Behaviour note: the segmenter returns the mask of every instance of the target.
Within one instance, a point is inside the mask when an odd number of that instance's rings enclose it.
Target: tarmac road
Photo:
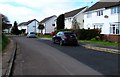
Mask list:
[[[118,73],[117,70],[118,72],[117,66],[117,62],[118,56],[116,55],[103,53],[105,54],[99,52],[99,53],[82,47],[80,46],[76,47],[72,46],[66,46],[62,47],[58,45],[54,44],[49,40],[46,40],[34,38],[29,38],[17,36],[18,37],[13,37],[11,38],[19,44],[17,52],[17,57],[15,63],[13,75],[103,75],[101,74],[107,75],[111,74],[113,75]],[[112,70],[108,71],[108,67]],[[113,62],[110,64],[108,63]],[[102,70],[103,72],[100,71]],[[111,62],[110,60],[111,58]],[[107,67],[105,66],[109,66]],[[100,61],[97,61],[98,60]],[[107,60],[109,61],[106,61]],[[101,65],[102,64],[104,65]],[[94,67],[96,68],[93,68]],[[105,67],[107,68],[104,68]]]

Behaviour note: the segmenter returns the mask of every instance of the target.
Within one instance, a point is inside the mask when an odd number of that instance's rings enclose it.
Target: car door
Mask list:
[[[56,34],[55,39],[56,42],[60,42],[62,34],[61,32],[60,32]]]

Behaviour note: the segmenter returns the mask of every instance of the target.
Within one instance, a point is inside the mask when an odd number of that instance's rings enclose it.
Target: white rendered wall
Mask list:
[[[118,16],[120,15],[116,14],[111,14],[111,9],[104,9],[103,11],[103,15],[101,16],[97,16],[97,13],[95,12],[90,12],[92,13],[92,17],[88,18],[87,19],[87,14],[84,15],[84,28],[87,29],[89,28],[92,29],[94,28],[93,24],[96,23],[103,23],[102,31],[101,34],[109,34],[110,32],[110,23],[116,22],[120,22],[118,18],[120,18]],[[107,18],[103,17],[106,15],[109,17]]]

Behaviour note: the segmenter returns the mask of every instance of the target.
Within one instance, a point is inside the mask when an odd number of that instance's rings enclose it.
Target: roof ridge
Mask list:
[[[87,7],[87,6],[83,7],[82,7],[68,12],[64,13],[65,15],[65,17],[71,17],[75,15]]]
[[[53,15],[45,18],[41,21],[40,22],[40,23],[44,23],[45,22],[51,18],[55,16],[58,17],[55,15]]]
[[[104,8],[109,8],[115,6],[120,5],[120,2],[103,2],[99,1],[97,2],[86,10],[85,12],[86,12],[99,9]]]

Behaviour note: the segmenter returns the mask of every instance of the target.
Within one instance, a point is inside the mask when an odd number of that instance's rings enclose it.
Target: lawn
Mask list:
[[[79,42],[82,42],[94,44],[99,44],[107,46],[112,46],[116,47],[120,45],[120,43],[116,43],[104,41],[91,40],[79,40]]]
[[[98,44],[108,46],[118,47],[116,46],[120,45],[120,43],[116,43],[104,41],[91,40],[79,40],[79,42],[84,42],[94,44]],[[52,35],[41,35],[43,36],[38,36],[38,38],[52,38]]]

